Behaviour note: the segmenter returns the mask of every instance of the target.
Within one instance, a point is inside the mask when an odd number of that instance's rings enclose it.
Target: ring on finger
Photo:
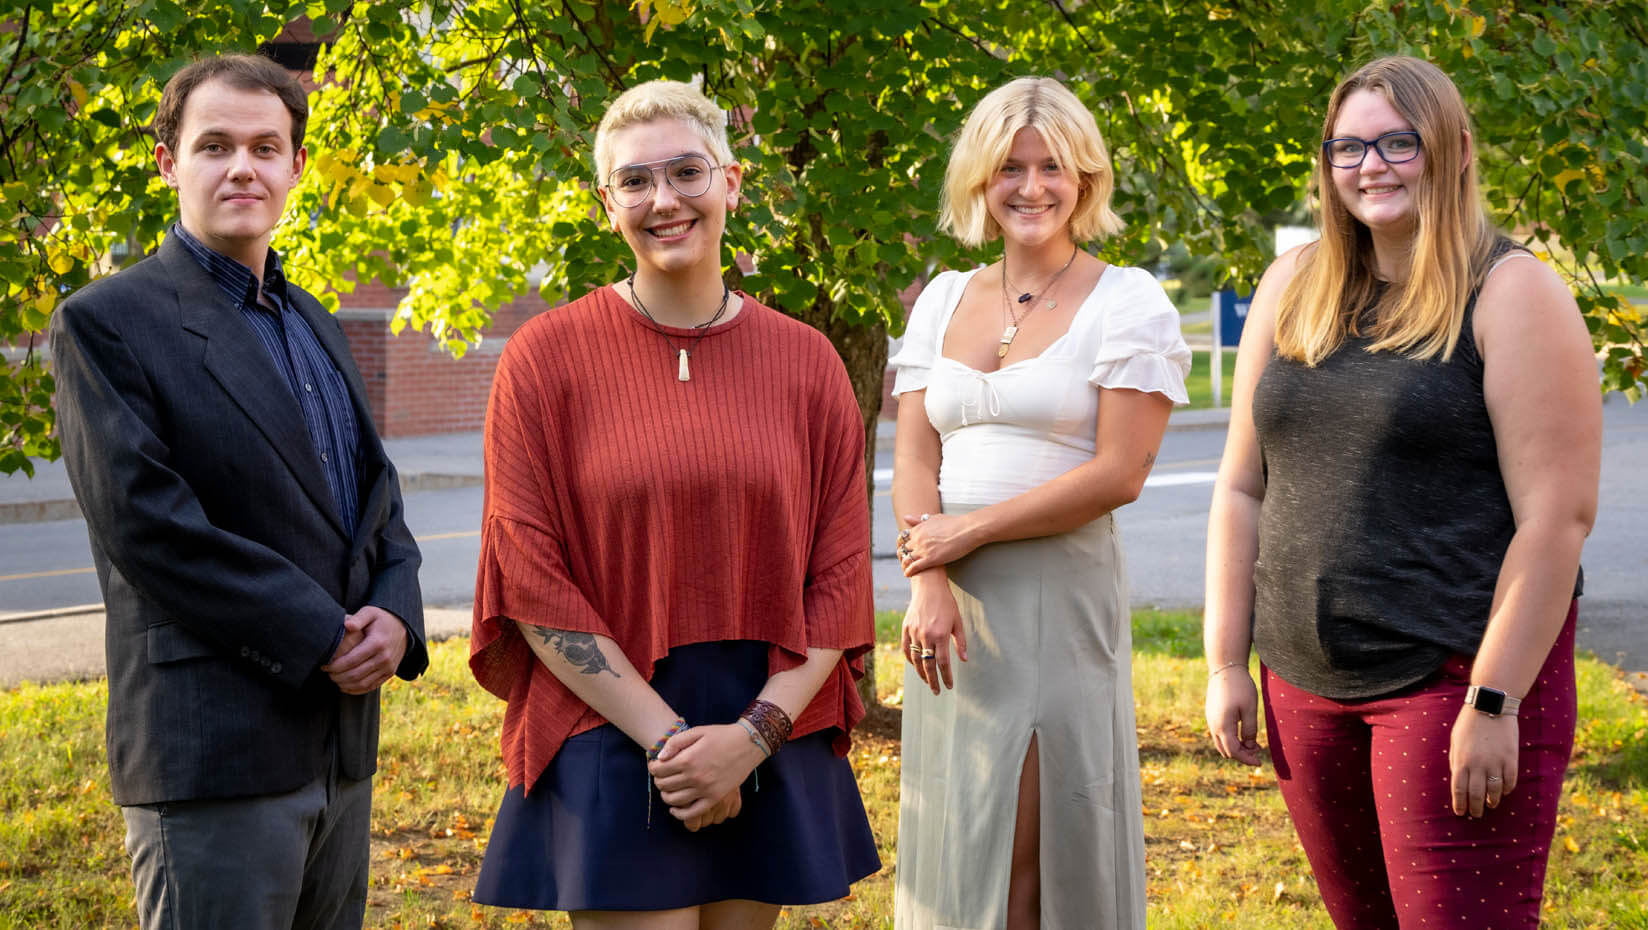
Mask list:
[[[1490,775],[1486,777],[1486,782],[1489,784],[1497,784],[1502,782],[1503,778],[1498,775]]]
[[[924,648],[920,654],[921,658],[924,660],[933,660],[936,656],[936,650],[929,648]]]

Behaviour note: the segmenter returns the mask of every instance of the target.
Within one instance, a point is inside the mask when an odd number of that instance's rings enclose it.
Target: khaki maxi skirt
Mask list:
[[[949,566],[948,575],[968,640],[969,662],[954,662],[954,688],[935,697],[905,662],[901,794],[894,924],[897,930],[993,930],[1004,927],[1019,778],[1032,733],[1039,735],[1041,927],[1059,930],[1132,930],[1145,927],[1144,849],[1138,758],[1130,668],[1131,642],[1125,567],[1113,519],[1108,515],[1067,534],[985,546]]]

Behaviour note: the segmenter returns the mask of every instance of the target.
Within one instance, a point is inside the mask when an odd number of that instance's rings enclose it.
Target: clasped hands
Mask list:
[[[321,667],[343,693],[355,695],[364,694],[377,688],[393,677],[407,649],[407,630],[402,620],[387,610],[370,605],[344,617],[345,633],[330,661]]]
[[[924,513],[919,515],[904,515],[904,521],[908,526],[898,534],[897,550],[905,577],[911,577],[929,569],[945,565],[970,553],[978,544],[969,540],[970,522],[963,516]]]
[[[661,797],[670,808],[671,815],[682,821],[689,831],[720,823],[738,814],[741,809],[741,784],[765,757],[765,753],[752,742],[747,730],[734,724],[695,726],[674,735],[668,740],[656,759],[648,763],[648,770]]]

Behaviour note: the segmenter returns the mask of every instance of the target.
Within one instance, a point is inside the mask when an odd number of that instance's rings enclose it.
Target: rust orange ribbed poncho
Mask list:
[[[847,751],[846,733],[864,714],[852,680],[862,676],[862,655],[874,639],[861,419],[844,367],[822,333],[747,299],[734,319],[703,331],[664,328],[667,340],[608,287],[531,320],[508,341],[496,372],[485,429],[486,493],[470,665],[479,683],[508,702],[501,741],[510,784],[533,785],[566,738],[606,722],[567,689],[538,661],[512,621],[610,636],[646,678],[673,646],[728,639],[768,641],[772,673],[800,665],[809,646],[846,650],[842,661],[795,724],[794,737],[837,726],[837,753]],[[680,347],[690,350],[691,381],[677,380]]]

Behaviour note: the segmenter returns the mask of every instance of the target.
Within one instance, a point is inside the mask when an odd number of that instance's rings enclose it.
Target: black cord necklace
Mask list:
[[[689,358],[691,353],[686,346],[677,346],[670,334],[661,326],[640,299],[634,287],[635,274],[633,271],[626,281],[633,303],[647,319],[652,329],[665,339],[670,348],[678,354],[678,381],[685,382],[690,380]],[[716,312],[709,320],[691,327],[695,334],[691,344],[694,349],[704,334],[704,330],[712,326],[722,318],[728,306],[730,291],[724,282],[723,292],[720,304]]]

